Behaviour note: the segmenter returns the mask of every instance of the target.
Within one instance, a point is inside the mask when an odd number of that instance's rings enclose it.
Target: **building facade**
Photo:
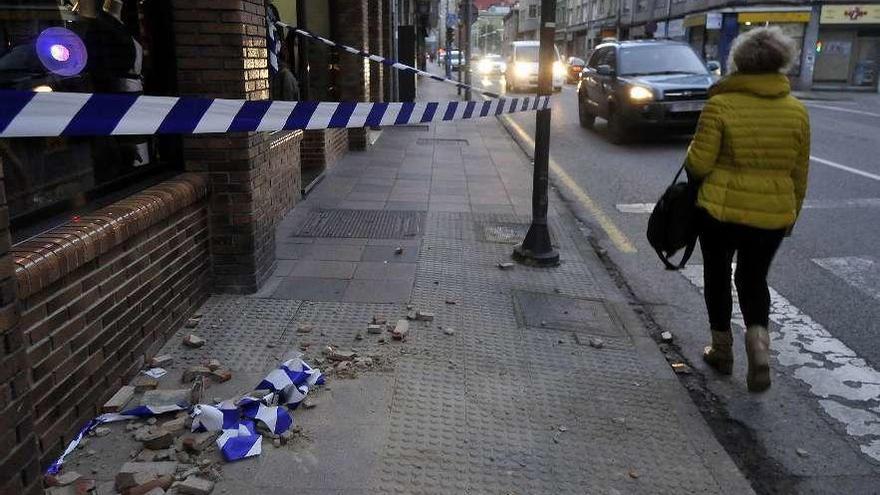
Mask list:
[[[298,202],[311,179],[345,153],[367,147],[367,129],[150,136],[0,139],[0,331],[4,343],[0,351],[0,410],[0,494],[42,494],[42,471],[120,386],[130,380],[211,293],[253,294],[275,269],[275,227]],[[391,32],[401,20],[418,25],[428,17],[423,3],[412,1],[355,0],[305,1],[231,0],[146,2],[127,0],[69,2],[57,0],[11,0],[0,5],[0,89],[94,93],[115,92],[255,100],[292,99],[330,101],[381,101],[389,96],[390,73],[360,57],[277,31],[278,53],[267,42],[274,18],[377,54],[389,56]],[[280,85],[279,72],[288,70],[298,79],[294,85]]]
[[[740,34],[756,27],[776,25],[797,42],[799,50],[797,62],[789,74],[795,87],[802,89],[825,88],[879,91],[877,74],[880,69],[880,3],[808,2],[804,1],[784,2],[716,0],[570,0],[567,7],[568,15],[565,31],[566,48],[569,55],[584,56],[605,38],[633,39],[662,38],[687,42],[706,60],[717,60],[725,71],[732,41]]]

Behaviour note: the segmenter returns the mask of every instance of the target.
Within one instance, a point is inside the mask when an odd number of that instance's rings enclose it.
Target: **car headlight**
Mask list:
[[[514,75],[518,78],[528,78],[531,72],[531,67],[527,64],[519,62],[514,64]]]
[[[491,72],[492,68],[492,66],[490,62],[486,60],[481,60],[478,64],[478,69],[480,73],[485,74]]]
[[[631,101],[638,102],[643,102],[651,100],[654,98],[653,92],[651,90],[641,86],[632,86],[629,90],[629,97]]]
[[[557,61],[553,63],[553,73],[554,77],[563,77],[565,74],[565,68],[562,63],[561,63]]]

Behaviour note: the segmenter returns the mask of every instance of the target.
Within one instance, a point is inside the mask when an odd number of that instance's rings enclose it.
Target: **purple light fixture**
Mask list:
[[[50,27],[41,32],[36,41],[36,50],[38,58],[46,69],[61,76],[74,76],[78,74],[85,68],[88,58],[86,48],[81,38],[73,32],[67,29],[59,27]]]

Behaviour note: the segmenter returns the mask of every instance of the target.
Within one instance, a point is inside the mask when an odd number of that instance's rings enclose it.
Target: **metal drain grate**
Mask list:
[[[614,313],[602,300],[577,298],[541,293],[521,291],[515,291],[515,297],[516,305],[521,322],[524,326],[538,328],[547,328],[577,332],[621,336],[625,335]]]
[[[292,235],[296,237],[332,237],[387,239],[405,239],[421,235],[424,230],[426,213],[417,211],[356,210],[352,209],[335,209],[333,210],[319,210],[311,213],[299,230]]]
[[[424,132],[428,132],[431,126],[427,125],[404,125],[402,126],[394,126],[394,130],[399,131],[409,131]]]
[[[441,145],[450,145],[469,146],[469,141],[466,139],[442,138],[417,138],[417,145],[430,145],[434,144]]]

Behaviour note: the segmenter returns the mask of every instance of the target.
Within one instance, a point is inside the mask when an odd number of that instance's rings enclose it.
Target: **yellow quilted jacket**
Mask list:
[[[691,175],[703,180],[698,194],[698,204],[717,220],[765,229],[780,229],[792,226],[799,215],[806,191],[810,149],[809,116],[804,106],[791,95],[788,79],[783,74],[734,74],[721,80],[712,88],[709,99],[701,115],[697,131],[688,150],[686,166]]]

